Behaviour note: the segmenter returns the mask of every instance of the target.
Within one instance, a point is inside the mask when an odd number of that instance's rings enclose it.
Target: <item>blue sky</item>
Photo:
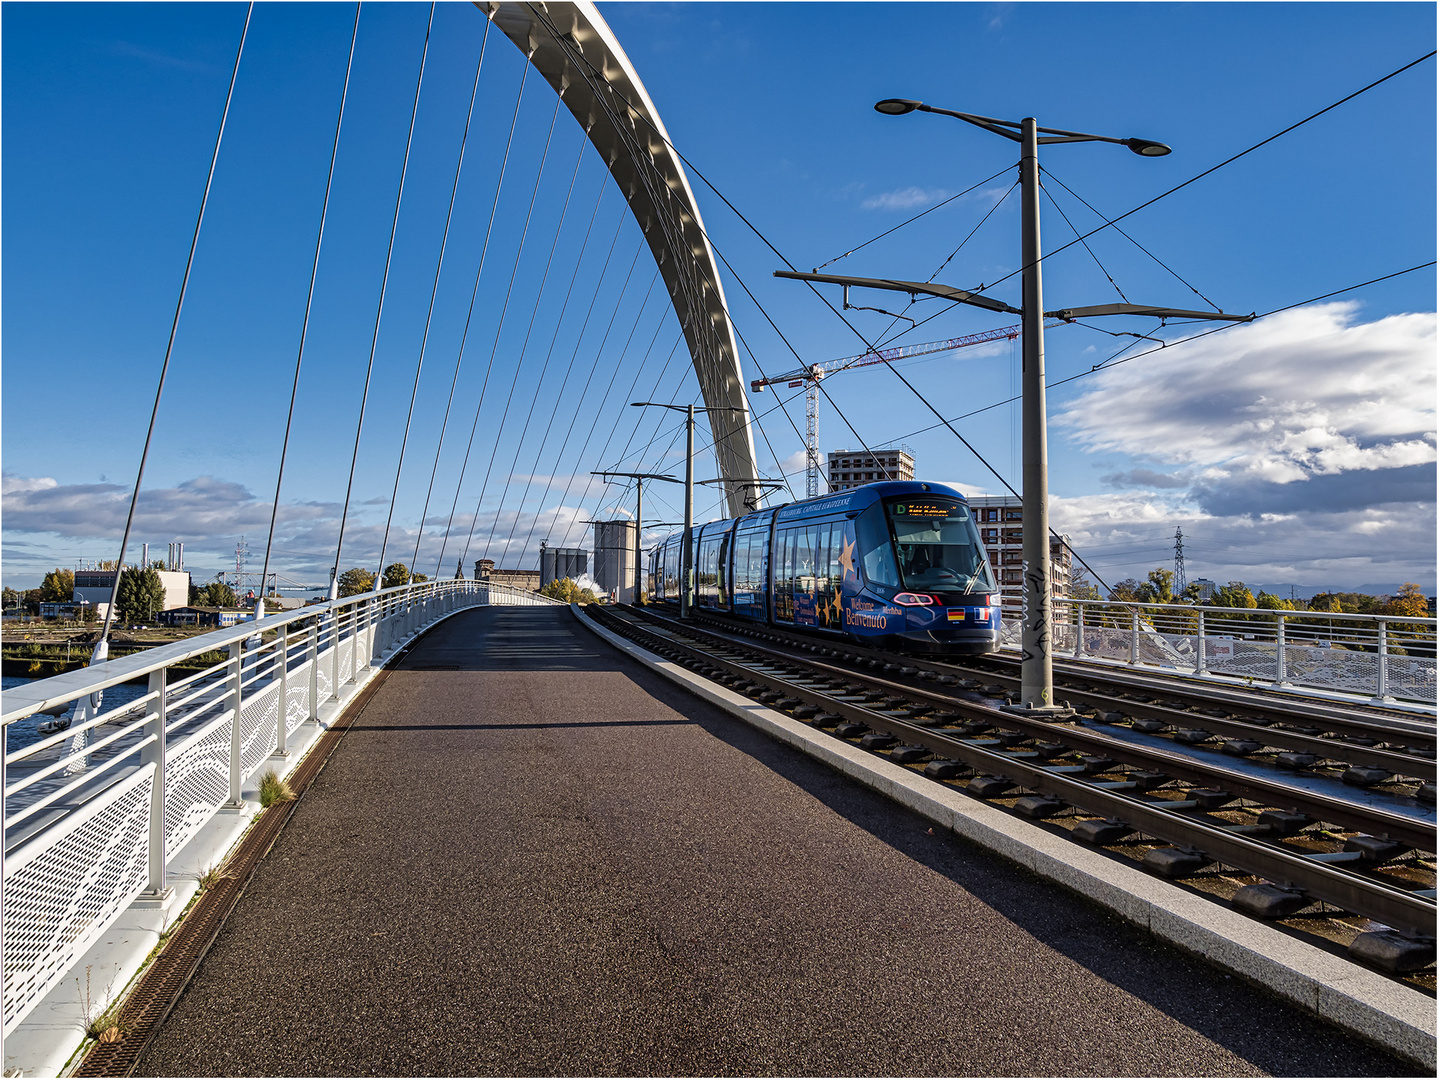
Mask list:
[[[1075,195],[1110,216],[1134,207],[1434,48],[1436,10],[1429,4],[815,4],[601,4],[683,155],[713,242],[742,280],[724,275],[747,378],[796,367],[796,358],[745,293],[746,285],[806,363],[855,354],[892,324],[871,311],[839,319],[801,285],[771,278],[782,263],[705,183],[712,183],[796,267],[814,268],[995,173],[973,193],[828,267],[858,276],[930,277],[965,288],[996,281],[1018,266],[1012,144],[943,116],[875,114],[873,101],[893,96],[1057,127],[1165,140],[1175,153],[1148,160],[1104,144],[1047,147],[1046,250],[1099,222]],[[114,557],[245,10],[242,4],[5,4],[3,18],[3,577],[29,587],[51,566]],[[1435,582],[1433,268],[1083,376],[1050,392],[1053,521],[1109,581],[1169,563],[1174,527],[1185,529],[1189,575],[1315,588]],[[460,550],[532,565],[540,539],[587,545],[583,521],[632,505],[632,493],[590,482],[590,469],[682,469],[672,416],[624,408],[630,399],[692,400],[697,385],[638,231],[576,123],[537,78],[526,87],[437,471],[418,565],[431,572],[455,505],[445,573]],[[227,567],[243,533],[256,569],[263,547],[354,8],[344,4],[256,6],[145,479],[134,542],[183,540],[197,578]],[[1178,306],[1268,312],[1433,259],[1435,229],[1435,65],[1432,59],[1127,219],[1122,229],[1160,261],[1110,229],[1045,261],[1047,307],[1129,300]],[[322,582],[331,566],[429,6],[415,3],[364,6],[271,566],[302,582]],[[342,564],[374,563],[385,522],[485,20],[470,4],[437,8],[378,342]],[[490,36],[385,559],[411,559],[524,61],[510,42]],[[913,446],[921,476],[992,494],[1004,488],[882,365],[835,376],[821,405],[822,448],[893,440]],[[1000,404],[1017,392],[1017,348],[1001,344],[909,362],[902,372],[948,418],[984,409],[956,426],[1018,488],[1018,409]],[[761,471],[787,470],[801,494],[802,398],[780,413],[771,394],[755,395]],[[1045,335],[1050,382],[1078,376],[1134,340],[1069,326]],[[898,341],[928,341],[1003,325],[988,313],[921,302],[911,317],[937,316]],[[657,484],[646,510],[676,521],[680,501]],[[900,294],[854,296],[854,302],[897,310]],[[1103,329],[1150,333],[1154,323],[1113,319]],[[472,421],[477,432],[463,483],[456,486]],[[1017,277],[994,294],[1018,304]]]

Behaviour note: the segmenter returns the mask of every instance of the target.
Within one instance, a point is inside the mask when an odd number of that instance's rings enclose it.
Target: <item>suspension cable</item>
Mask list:
[[[617,225],[583,322],[576,338],[570,361],[570,369],[574,366],[599,297],[599,292],[609,268],[628,210],[622,207]],[[553,469],[558,469],[574,429],[573,423],[566,428],[559,450],[555,456]],[[584,387],[576,397],[577,407],[582,407],[597,368],[597,364],[590,364]],[[552,426],[563,400],[563,391],[568,382],[570,373],[568,370],[560,392],[556,399],[550,422]],[[536,513],[521,549],[527,549],[541,516]],[[535,470],[537,474],[541,467],[540,457],[549,435],[548,428],[536,456]],[[553,485],[546,483],[546,492]]]
[[[484,48],[490,24],[487,19],[484,32],[465,124],[462,135],[447,213],[416,368],[402,440],[375,580],[380,583],[384,570],[384,559],[402,471],[424,359],[426,354],[437,294],[445,258],[458,188],[462,172],[467,142],[484,56]],[[412,558],[410,573],[414,572],[414,562]],[[422,510],[421,531],[423,527],[423,514]]]
[[[420,96],[426,63],[435,7],[433,1],[430,8],[406,145],[393,216],[369,357],[360,407],[355,440],[336,550],[335,563],[331,570],[330,595],[334,600],[338,589],[338,579],[342,548],[366,407],[386,295],[389,275]],[[372,584],[376,592],[381,586],[378,576]]]
[[[430,482],[432,491],[451,407],[472,321],[480,283],[491,238],[499,200],[511,150],[526,81],[530,66],[528,62],[521,67],[521,78],[505,149],[497,179],[492,205],[456,361],[455,370]],[[467,467],[488,382],[491,367],[487,367],[459,477],[436,568],[436,579],[440,574],[440,567],[457,506],[460,488]],[[419,530],[423,534],[423,519]],[[427,492],[426,507],[430,496]]]
[[[637,247],[619,294],[615,301],[614,308],[600,344],[596,349],[594,354],[597,358],[603,354],[604,347],[607,342],[632,277],[639,260],[640,255],[644,248],[643,237]],[[612,389],[619,370],[618,362],[612,369],[609,383],[601,397],[601,407],[595,409],[589,432],[578,456],[582,459],[596,428],[603,405]],[[558,520],[559,514],[570,491],[574,480],[574,474],[572,471],[550,527],[553,529]],[[654,281],[658,276],[658,270],[651,280],[649,288],[652,292]],[[650,294],[647,290],[641,309],[647,302]],[[586,393],[589,385],[587,381],[586,388]],[[564,453],[562,445],[561,455]],[[592,365],[592,374],[594,369]]]
[[[437,471],[445,433],[457,383],[463,349],[463,334],[462,343],[457,359],[432,467],[432,471],[418,524],[415,548],[410,563],[412,575],[418,568],[418,556],[424,530],[425,521]],[[486,45],[491,22],[487,18],[484,29],[474,83],[468,109],[464,132],[462,136],[459,161],[456,172],[456,190],[463,161],[468,134],[472,121],[479,80],[483,65]],[[456,193],[452,190],[450,210],[447,214],[446,229],[447,235]],[[433,291],[430,306],[433,312],[435,295]],[[480,266],[482,270],[484,248],[482,248]],[[428,336],[429,316],[427,316],[426,337]],[[436,290],[438,285],[439,273],[437,268],[436,281]],[[471,313],[473,309],[473,296],[472,294]],[[422,343],[421,355],[423,356],[424,347]],[[498,197],[498,183],[495,196]],[[465,328],[468,329],[468,315]],[[491,225],[494,219],[492,210]],[[502,179],[503,165],[500,174]],[[478,285],[477,273],[476,290]]]
[[[535,301],[529,323],[516,365],[514,382],[512,382],[511,398],[518,379],[550,273],[584,155],[587,138],[581,138],[571,178]],[[555,324],[555,331],[535,383],[530,404],[518,438],[510,467],[499,501],[500,508],[505,504],[519,458],[549,366],[562,320],[570,302],[574,281],[578,271],[578,261]],[[492,524],[483,557],[487,557],[499,520],[498,512]],[[496,432],[495,452],[497,452],[500,432]],[[505,410],[507,416],[509,405],[508,401]]]
[[[109,630],[113,622],[122,572],[139,494],[170,362],[208,200],[211,189],[254,5],[252,1],[248,6],[204,189],[163,361],[134,489],[128,511],[118,558],[116,562],[109,603],[93,659],[103,659],[108,652],[107,643]]]
[[[500,317],[497,323],[486,379],[487,384],[489,371],[493,366],[526,241],[545,166],[551,146],[561,98],[557,95],[525,221]],[[508,411],[523,360],[524,350],[528,343],[530,331],[527,329],[524,344],[516,361],[515,373],[506,402],[501,414],[500,425],[495,433],[491,456],[481,491],[481,501],[492,470],[500,436],[508,417]],[[469,538],[460,559],[462,564],[468,554]],[[469,539],[473,537],[475,522],[472,518]],[[550,265],[546,263],[546,279]],[[557,225],[556,238],[557,243],[559,229]],[[529,326],[533,327],[533,315]],[[480,413],[477,407],[476,420]],[[536,306],[539,298],[537,293]]]
[[[353,29],[328,171],[299,343],[275,492],[260,581],[260,597],[257,601],[256,614],[262,614],[268,570],[272,549],[282,482],[297,396],[299,379],[315,291],[319,263],[343,120],[355,53],[361,5],[357,2]]]

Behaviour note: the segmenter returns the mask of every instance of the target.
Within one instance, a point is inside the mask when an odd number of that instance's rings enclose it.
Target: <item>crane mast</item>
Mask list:
[[[818,385],[821,380],[831,374],[844,370],[953,350],[998,340],[1018,338],[1022,328],[1016,325],[948,339],[869,351],[865,353],[815,364],[776,376],[751,381],[751,389],[757,392],[769,386],[784,382],[789,388],[806,387],[806,496],[811,499],[819,495]]]

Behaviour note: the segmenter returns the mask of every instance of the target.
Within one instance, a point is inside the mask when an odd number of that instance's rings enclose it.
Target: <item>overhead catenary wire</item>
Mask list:
[[[330,158],[300,336],[284,435],[260,581],[261,585],[261,596],[257,603],[257,612],[263,610],[263,602],[278,513],[279,502],[298,390],[299,381],[313,303],[327,216],[358,34],[361,4],[357,2],[348,59],[338,111],[332,150]]]
[[[208,172],[193,233],[155,395],[134,488],[128,510],[118,557],[116,561],[109,603],[95,650],[95,657],[103,659],[107,652],[108,633],[116,610],[120,582],[137,503],[179,325],[214,176],[254,7],[253,0],[247,9]],[[91,704],[98,705],[98,698]]]
[[[982,187],[1010,171],[1016,165],[1007,165],[1002,169],[961,192],[949,197],[891,228],[816,267],[815,272],[852,255],[873,243]]]
[[[1127,232],[1113,224],[1112,228],[1197,296],[1206,304],[1218,312],[1223,310],[1196,287]],[[1040,172],[1051,179],[1103,221],[1105,216],[1066,184],[1049,169],[1041,164]]]
[[[343,542],[362,432],[388,284],[411,149],[419,101],[427,59],[435,6],[431,3],[410,120],[403,163],[398,186],[369,357],[359,410],[355,440],[336,548],[335,561],[331,571],[331,592],[333,596],[337,589]],[[379,583],[377,579],[373,584],[378,589]]]

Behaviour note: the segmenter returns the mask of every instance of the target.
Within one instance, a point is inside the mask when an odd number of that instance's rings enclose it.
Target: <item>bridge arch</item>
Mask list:
[[[647,240],[681,325],[706,407],[728,410],[708,414],[730,515],[737,516],[757,504],[760,493],[749,414],[733,331],[717,266],[687,176],[651,99],[612,31],[589,0],[559,3],[530,3],[511,0],[475,0],[475,4],[528,58],[533,68],[546,79],[581,126],[602,158]]]

